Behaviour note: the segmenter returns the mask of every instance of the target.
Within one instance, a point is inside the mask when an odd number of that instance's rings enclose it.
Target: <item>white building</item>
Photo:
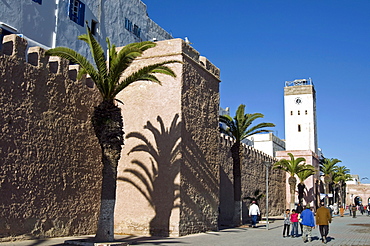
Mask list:
[[[319,160],[322,156],[322,152],[318,150],[316,111],[316,93],[311,79],[297,79],[293,81],[286,81],[284,89],[284,103],[285,125],[285,138],[286,150],[276,152],[276,158],[280,160],[285,159],[290,160],[289,153],[293,154],[294,158],[296,159],[300,157],[305,158],[305,163],[314,166],[316,170],[319,170]],[[315,194],[316,181],[320,179],[318,171],[314,175],[305,180],[305,188],[302,200],[303,204],[311,204],[317,207],[320,199],[319,194]],[[286,188],[287,200],[287,207],[294,208],[294,203],[291,203],[291,195],[288,181],[289,175],[287,175],[287,184]],[[295,192],[295,202],[298,202],[298,192]]]
[[[29,41],[30,46],[37,45],[46,48],[53,48],[59,46],[65,46],[73,49],[86,56],[88,48],[83,41],[76,39],[80,35],[86,33],[86,21],[91,28],[93,33],[102,46],[106,47],[106,37],[110,37],[111,43],[119,47],[130,43],[149,40],[159,40],[172,39],[172,36],[155,23],[148,16],[147,11],[147,7],[141,0],[117,0],[111,1],[99,0],[2,0],[0,11],[0,40],[5,35],[12,33],[20,34]]]
[[[251,144],[247,144],[273,157],[277,156],[276,155],[276,151],[284,151],[285,149],[285,142],[270,132],[271,133],[261,134],[256,134],[249,137],[248,136],[248,140],[250,140]]]
[[[317,139],[316,108],[316,93],[311,79],[297,79],[293,81],[287,81],[284,90],[284,101],[285,123],[285,132],[286,150],[310,150],[319,155]]]
[[[360,183],[360,179],[359,175],[351,175],[352,179],[353,180],[347,181],[346,180],[346,184],[349,185],[359,185]]]

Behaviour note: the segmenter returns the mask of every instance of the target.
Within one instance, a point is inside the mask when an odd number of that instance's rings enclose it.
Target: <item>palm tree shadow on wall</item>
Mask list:
[[[147,152],[150,156],[150,163],[145,163],[137,159],[131,161],[131,167],[125,169],[123,176],[117,179],[127,182],[134,186],[146,199],[154,210],[156,214],[150,222],[150,234],[153,236],[170,236],[170,218],[173,208],[180,207],[175,202],[179,195],[179,185],[175,183],[175,177],[179,174],[180,150],[179,142],[180,142],[181,121],[178,123],[179,115],[176,114],[169,129],[165,127],[162,118],[158,115],[157,120],[160,125],[160,128],[155,128],[152,123],[148,121],[144,128],[148,130],[153,134],[155,141],[155,146],[140,132],[132,132],[128,134],[126,138],[136,138],[144,142],[134,147],[129,151],[128,155],[135,152]],[[135,180],[129,177],[135,176]]]

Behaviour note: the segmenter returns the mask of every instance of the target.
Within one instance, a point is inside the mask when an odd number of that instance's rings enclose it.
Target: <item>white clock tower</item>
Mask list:
[[[285,124],[286,150],[310,150],[318,155],[316,116],[316,99],[314,86],[311,79],[298,79],[293,81],[287,81],[284,90],[284,100]]]

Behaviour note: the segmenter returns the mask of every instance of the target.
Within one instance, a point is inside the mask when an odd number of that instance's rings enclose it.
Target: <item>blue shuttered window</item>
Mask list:
[[[125,18],[125,27],[128,31],[132,32],[132,23],[129,19]]]
[[[133,25],[132,21],[131,21],[127,18],[125,18],[125,29],[126,29],[132,33],[139,38],[140,38],[141,34],[141,28],[135,24]]]
[[[83,3],[79,0],[70,0],[69,7],[69,18],[73,21],[82,26],[84,26],[85,5],[84,3]]]
[[[31,0],[33,1],[40,4],[41,5],[42,4],[42,0]]]

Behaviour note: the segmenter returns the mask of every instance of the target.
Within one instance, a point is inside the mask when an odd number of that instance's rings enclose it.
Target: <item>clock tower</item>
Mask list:
[[[285,123],[286,150],[310,150],[318,155],[316,114],[316,99],[314,86],[311,79],[298,79],[293,81],[287,81],[284,90],[284,101]]]

